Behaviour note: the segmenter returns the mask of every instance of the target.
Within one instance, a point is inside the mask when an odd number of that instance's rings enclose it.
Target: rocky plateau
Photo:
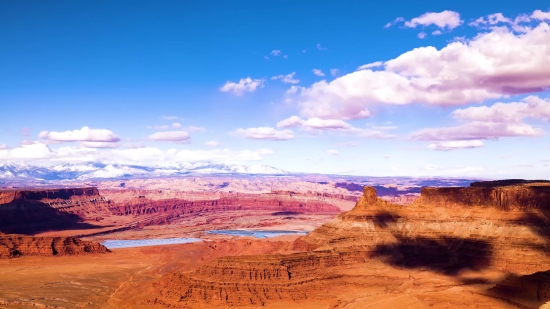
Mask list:
[[[550,225],[550,185],[546,182],[511,183],[475,183],[466,188],[423,188],[419,199],[407,206],[393,204],[377,197],[375,188],[365,186],[363,195],[352,210],[341,214],[335,219],[293,242],[295,253],[283,255],[226,257],[214,260],[190,273],[175,272],[164,275],[158,284],[158,296],[148,302],[169,307],[199,308],[206,306],[258,306],[283,301],[294,301],[339,298],[330,292],[351,285],[367,285],[372,275],[367,268],[380,262],[403,270],[422,270],[466,284],[492,282],[484,277],[472,278],[471,274],[491,272],[510,274],[492,289],[491,293],[519,306],[536,308],[548,300],[548,276],[546,272],[550,267]],[[506,293],[513,287],[515,294]],[[383,280],[377,284],[385,285]]]

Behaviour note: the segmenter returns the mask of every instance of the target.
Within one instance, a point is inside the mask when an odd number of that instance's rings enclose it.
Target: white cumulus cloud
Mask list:
[[[164,132],[157,132],[153,134],[148,137],[150,140],[159,141],[184,142],[188,142],[189,141],[191,137],[189,136],[188,132],[182,131],[166,131]]]
[[[320,81],[309,87],[294,86],[287,92],[287,96],[297,102],[300,109],[300,115],[307,118],[338,119],[344,120],[365,118],[371,115],[370,108],[378,104],[404,104],[419,103],[446,106],[455,106],[482,102],[488,99],[493,99],[524,93],[540,92],[550,89],[550,49],[550,25],[541,23],[525,33],[518,34],[506,27],[500,27],[478,35],[470,40],[454,41],[439,50],[432,46],[416,48],[384,63],[384,70],[374,71],[367,68],[337,78],[330,82]]]
[[[219,90],[223,92],[233,92],[235,95],[240,96],[247,92],[254,92],[259,88],[263,88],[263,80],[259,79],[253,79],[249,77],[245,78],[242,78],[238,83],[227,81]]]
[[[109,130],[103,129],[90,129],[87,125],[78,130],[60,132],[50,131],[43,131],[39,133],[38,137],[45,140],[49,141],[58,142],[105,142],[112,143],[120,141],[119,137]]]
[[[414,28],[420,25],[425,26],[434,25],[440,28],[444,28],[453,29],[457,27],[464,22],[460,19],[460,14],[456,12],[448,10],[440,12],[429,12],[405,22],[406,27]]]

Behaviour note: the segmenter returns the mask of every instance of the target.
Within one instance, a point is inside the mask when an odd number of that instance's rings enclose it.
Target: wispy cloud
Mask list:
[[[396,137],[393,135],[385,132],[381,130],[377,130],[372,128],[357,128],[342,120],[336,119],[329,119],[311,118],[304,120],[297,116],[292,116],[277,123],[277,127],[282,128],[287,128],[298,127],[305,132],[316,133],[328,131],[339,133],[346,135],[351,135],[365,138],[382,139],[386,139]]]
[[[189,132],[181,131],[167,131],[163,132],[157,132],[149,136],[148,139],[155,141],[159,141],[182,142],[189,142],[191,138],[188,133]]]
[[[252,79],[249,77],[241,79],[238,83],[227,81],[219,90],[223,92],[232,92],[238,96],[242,96],[246,92],[254,92],[259,88],[263,88],[263,80],[259,79]]]
[[[288,84],[296,84],[300,82],[300,80],[294,78],[295,72],[290,73],[285,75],[272,76],[271,80],[281,80],[281,82]]]
[[[325,76],[325,74],[321,71],[323,70],[318,69],[314,69],[312,70],[313,74],[315,74],[317,76]]]
[[[447,151],[461,149],[467,149],[484,147],[484,145],[482,141],[478,140],[466,140],[460,141],[450,141],[431,143],[433,144],[428,145],[427,149],[438,150]]]
[[[380,67],[384,65],[384,62],[382,61],[377,61],[375,62],[369,63],[358,67],[357,70],[364,70],[374,68],[376,67]]]
[[[247,139],[264,140],[269,140],[278,141],[294,139],[294,132],[290,130],[277,130],[273,128],[269,127],[259,127],[255,128],[250,128],[244,129],[240,128],[230,134],[243,137]]]

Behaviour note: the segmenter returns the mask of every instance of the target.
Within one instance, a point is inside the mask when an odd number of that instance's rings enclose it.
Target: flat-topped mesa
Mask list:
[[[110,201],[100,195],[98,189],[94,187],[86,187],[82,188],[37,189],[15,190],[0,190],[0,232],[12,234],[35,234],[46,231],[65,229],[90,228],[79,223],[87,220],[99,221],[106,217],[111,215],[109,208]]]
[[[0,190],[0,204],[5,204],[10,203],[15,201],[28,200],[38,200],[47,199],[51,200],[56,199],[69,199],[74,196],[87,196],[85,197],[98,196],[99,198],[99,192],[97,188],[93,187],[86,187],[84,188],[71,188],[49,189],[20,190]]]
[[[550,182],[537,181],[533,182],[526,181],[520,182],[512,180],[506,181],[484,182],[474,183],[469,187],[447,187],[443,188],[429,187],[422,188],[421,197],[414,203],[438,207],[447,206],[472,206],[493,207],[498,209],[507,210],[515,209],[520,210],[550,210]]]
[[[550,186],[537,181],[537,185],[527,184],[498,187],[436,188],[424,188],[420,199],[407,206],[393,204],[377,198],[375,188],[365,187],[364,194],[351,211],[342,213],[338,217],[295,241],[293,249],[301,251],[322,250],[343,250],[351,248],[368,251],[385,256],[389,255],[401,259],[400,263],[406,263],[425,258],[427,265],[430,257],[437,257],[438,264],[447,264],[461,260],[458,266],[481,267],[504,271],[510,271],[525,274],[550,269],[550,211]]]

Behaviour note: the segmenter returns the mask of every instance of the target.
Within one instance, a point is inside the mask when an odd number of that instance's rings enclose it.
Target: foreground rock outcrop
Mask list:
[[[466,270],[470,272],[495,271],[525,275],[550,269],[550,186],[546,183],[512,183],[503,186],[478,184],[468,188],[424,188],[419,199],[407,206],[393,204],[377,197],[375,188],[365,186],[364,193],[352,211],[341,214],[335,219],[296,241],[293,248],[303,252],[286,255],[262,256],[246,256],[222,258],[206,264],[192,273],[173,273],[165,275],[158,284],[159,295],[150,303],[163,304],[170,307],[187,306],[202,307],[207,306],[260,305],[277,300],[297,300],[322,296],[326,285],[337,285],[353,278],[365,268],[360,266],[375,260],[403,269],[422,269],[444,276],[456,276],[460,272]]]
[[[504,280],[495,285],[489,292],[497,297],[505,298],[519,306],[536,307],[542,303],[550,301],[550,271],[545,271],[543,272],[537,272],[533,274],[522,276],[511,274]]]
[[[92,254],[107,253],[109,250],[101,244],[93,242],[83,241],[75,237],[35,237],[16,235],[0,235],[0,259],[20,257],[21,256],[56,256],[71,255]]]

